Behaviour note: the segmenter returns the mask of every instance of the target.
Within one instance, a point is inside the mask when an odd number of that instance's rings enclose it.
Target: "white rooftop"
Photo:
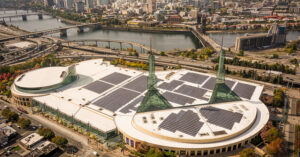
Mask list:
[[[14,82],[17,86],[25,88],[39,88],[46,87],[54,85],[61,83],[64,79],[64,77],[60,77],[62,73],[62,72],[67,70],[67,67],[45,67],[47,68],[42,68],[31,71],[23,74],[17,77]]]
[[[79,78],[72,83],[49,93],[43,96],[39,95],[34,98],[36,100],[41,102],[54,109],[57,109],[61,112],[85,122],[96,128],[105,132],[115,129],[116,127],[113,121],[115,115],[131,115],[135,114],[136,109],[141,102],[137,100],[144,96],[146,92],[144,89],[140,90],[140,88],[146,88],[146,83],[145,83],[148,73],[125,68],[115,67],[107,62],[103,62],[102,59],[98,59],[80,62],[76,64],[76,72]],[[212,93],[212,83],[215,78],[215,76],[211,74],[201,73],[183,69],[179,70],[165,71],[155,72],[159,81],[157,85],[160,93],[172,95],[167,98],[173,107],[180,107],[207,103]],[[245,93],[241,92],[241,96],[242,100],[258,101],[263,88],[263,86],[234,79],[226,78],[226,81],[230,83],[230,88],[239,92],[241,89],[250,87],[253,90],[249,93]],[[41,71],[41,74],[37,73],[31,76],[42,75],[46,75],[45,77],[49,80],[58,75],[50,75]],[[187,93],[191,87],[194,90],[201,90],[204,92],[199,96],[194,93]],[[181,83],[170,90],[162,86],[166,85],[172,87],[173,80]],[[204,79],[199,82],[192,82],[196,80],[188,80],[189,78],[194,78],[194,74]],[[24,74],[29,78],[23,77],[26,79],[30,80],[29,73]],[[181,79],[186,76],[188,76],[187,80],[183,79]],[[248,116],[248,120],[250,120],[252,116]],[[48,67],[53,68],[55,72],[56,67]],[[239,124],[241,128],[244,124]],[[165,112],[165,116],[169,115]],[[208,126],[206,124],[203,129]],[[122,78],[121,81],[117,79]]]
[[[242,119],[241,124],[235,124],[233,130],[226,130],[229,134],[227,139],[223,140],[218,140],[219,137],[212,134],[212,131],[219,130],[220,128],[206,122],[204,118],[204,126],[199,132],[208,132],[209,135],[206,137],[201,137],[198,133],[197,137],[193,137],[197,140],[186,140],[189,139],[194,139],[187,135],[180,132],[176,132],[174,133],[167,131],[161,129],[160,131],[154,130],[155,126],[149,126],[146,130],[143,130],[137,126],[141,123],[139,121],[137,125],[134,125],[135,117],[132,115],[117,115],[115,118],[115,122],[117,127],[121,132],[125,132],[129,136],[138,140],[157,145],[173,148],[186,148],[195,149],[221,147],[227,145],[234,144],[252,137],[258,133],[264,126],[268,122],[269,118],[269,112],[267,108],[263,103],[259,102],[242,101],[238,103],[234,102],[228,103],[223,104],[229,106],[228,108],[232,108],[236,104],[240,108],[240,104],[245,104],[250,111],[243,110],[246,116],[250,120]],[[203,106],[201,105],[194,107],[188,107],[181,110],[193,109]],[[166,113],[174,112],[174,109],[167,110],[161,111]],[[205,142],[204,138],[214,140],[214,142]],[[222,105],[213,104],[211,106],[226,107]],[[252,112],[256,112],[256,116],[251,115]],[[143,113],[141,115],[145,115],[149,113]],[[182,137],[178,136],[179,134],[183,135]],[[163,136],[154,135],[159,134]],[[137,116],[141,116],[138,113]],[[202,116],[199,114],[200,118]],[[145,129],[145,127],[142,128]]]

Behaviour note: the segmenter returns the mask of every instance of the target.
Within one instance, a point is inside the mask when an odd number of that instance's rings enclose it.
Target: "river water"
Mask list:
[[[135,32],[124,31],[112,30],[90,30],[87,27],[83,33],[77,33],[77,29],[69,29],[67,33],[67,37],[63,37],[63,39],[70,40],[93,39],[102,39],[113,40],[130,41],[135,42],[149,46],[150,44],[150,38],[152,35],[152,46],[154,49],[166,51],[171,50],[177,49],[184,50],[191,48],[200,48],[201,46],[195,37],[190,33],[157,33]],[[21,17],[17,18],[13,18],[10,22],[7,18],[6,20],[7,24],[11,24],[25,30],[30,31],[38,31],[68,26],[69,24],[62,23],[57,19],[47,15],[44,15],[42,20],[39,20],[37,15],[27,16],[27,21],[23,21]],[[15,15],[16,11],[5,11],[7,12],[0,11],[0,16],[11,15]],[[119,44],[113,44],[112,42],[111,47],[119,48]],[[50,35],[54,37],[59,37],[59,33]],[[25,13],[27,11],[18,11],[18,14]],[[107,46],[105,42],[100,46]],[[31,13],[31,11],[28,12]]]
[[[100,39],[115,40],[130,41],[135,42],[149,46],[150,44],[150,36],[152,36],[152,48],[165,51],[177,49],[184,50],[191,48],[197,48],[202,47],[197,40],[192,34],[188,33],[157,33],[135,32],[112,30],[90,30],[86,28],[84,33],[77,33],[77,29],[69,29],[67,33],[68,35],[67,37],[63,37],[63,39],[70,40],[93,39]],[[29,31],[38,31],[68,26],[70,24],[62,23],[57,19],[47,15],[44,15],[42,20],[38,19],[37,15],[27,16],[28,21],[23,21],[21,17],[13,18],[10,22],[8,18],[6,21],[8,23],[17,26],[22,29]],[[245,33],[212,33],[208,34],[217,44],[221,45],[222,38],[223,36],[223,47],[233,47],[235,44],[236,37],[245,35]],[[300,31],[289,31],[287,34],[287,40],[297,40],[300,35]],[[15,15],[16,11],[0,11],[0,17],[8,15]],[[26,11],[18,10],[17,14],[26,14]],[[114,48],[119,48],[119,44],[112,44],[111,47]],[[51,36],[55,37],[59,37],[59,34],[52,34]],[[105,42],[100,46],[107,46]],[[33,13],[30,10],[29,13]]]

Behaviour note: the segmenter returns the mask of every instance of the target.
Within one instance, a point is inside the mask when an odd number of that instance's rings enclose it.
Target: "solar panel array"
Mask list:
[[[140,92],[144,92],[147,88],[147,76],[143,75],[144,76],[141,76],[130,82],[123,87],[134,90]]]
[[[207,76],[194,73],[188,72],[188,73],[181,77],[179,80],[181,80],[197,84],[201,84],[209,77]]]
[[[100,94],[104,92],[112,87],[113,87],[113,85],[100,81],[96,81],[94,82],[93,82],[83,87],[84,88],[94,92]]]
[[[251,85],[243,83],[238,83],[233,90],[239,97],[242,97],[247,99],[251,99],[252,96],[255,90],[256,86]]]
[[[174,80],[169,83],[165,82],[158,86],[158,88],[164,89],[167,90],[172,91],[177,87],[182,84],[184,83],[182,81]]]
[[[128,113],[131,111],[129,110],[133,110],[136,111],[137,109],[137,107],[134,107],[143,100],[144,96],[141,96],[137,98],[126,106],[120,110],[120,112],[124,113]]]
[[[172,113],[159,125],[159,128],[161,128],[169,131],[174,133],[175,131],[179,131],[189,135],[192,136],[198,135],[197,134],[204,123],[200,121],[199,115],[191,110],[185,111],[181,110],[178,114]]]
[[[128,103],[129,101],[133,99],[139,95],[139,93],[135,92],[122,88],[119,89],[109,94],[93,103],[94,104],[100,107],[102,107],[113,112],[114,112],[120,108],[124,105]]]
[[[244,115],[236,112],[233,112],[218,108],[210,106],[207,107],[204,107],[200,109],[200,112],[204,118],[206,118],[209,123],[225,128],[231,130],[235,122],[239,123],[241,119],[243,116]]]
[[[186,85],[182,85],[179,89],[175,90],[175,92],[190,96],[194,97],[195,98],[202,99],[202,97],[207,91],[207,90],[200,88],[199,88],[192,86]]]
[[[203,86],[203,88],[204,88],[212,90],[214,89],[216,82],[216,78],[215,77],[211,77]],[[233,81],[229,80],[225,80],[225,84],[230,88],[232,88],[232,86],[236,83]]]
[[[181,95],[169,92],[166,92],[162,94],[168,101],[182,105],[191,104],[195,101],[195,99]]]
[[[131,77],[128,75],[127,75],[121,73],[115,72],[101,79],[100,80],[110,83],[117,85],[118,84],[124,81],[129,78]]]

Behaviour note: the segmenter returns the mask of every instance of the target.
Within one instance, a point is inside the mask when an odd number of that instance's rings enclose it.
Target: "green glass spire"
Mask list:
[[[218,71],[216,80],[216,84],[211,97],[209,101],[209,104],[220,103],[224,102],[239,101],[241,100],[239,96],[230,89],[225,83],[225,73],[224,64],[225,52],[222,48],[220,54],[219,58]]]
[[[153,111],[165,109],[172,108],[172,106],[159,92],[156,88],[157,80],[156,76],[155,75],[155,61],[154,57],[152,53],[151,52],[148,59],[149,61],[149,74],[147,80],[147,86],[148,90],[140,105],[137,110],[137,113]]]
[[[152,88],[156,88],[157,80],[155,73],[155,59],[152,53],[151,53],[148,58],[149,64],[149,75],[147,81],[147,85],[148,89]]]

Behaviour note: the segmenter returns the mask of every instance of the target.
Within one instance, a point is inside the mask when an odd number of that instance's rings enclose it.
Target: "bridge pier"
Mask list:
[[[67,29],[61,29],[60,32],[60,37],[66,37],[67,35]]]
[[[38,18],[39,20],[43,19],[43,14],[38,14]]]
[[[22,19],[23,21],[27,21],[27,15],[22,15]]]
[[[132,51],[133,49],[133,44],[130,44]]]
[[[79,33],[83,33],[84,31],[84,27],[82,26],[78,26],[77,29],[78,34]]]
[[[9,19],[11,23],[11,16]]]
[[[108,40],[108,47],[110,50],[110,42]]]
[[[120,49],[122,52],[122,42],[120,42]]]
[[[95,30],[103,28],[102,27],[102,25],[100,24],[93,24],[95,25],[91,25],[91,28]]]

